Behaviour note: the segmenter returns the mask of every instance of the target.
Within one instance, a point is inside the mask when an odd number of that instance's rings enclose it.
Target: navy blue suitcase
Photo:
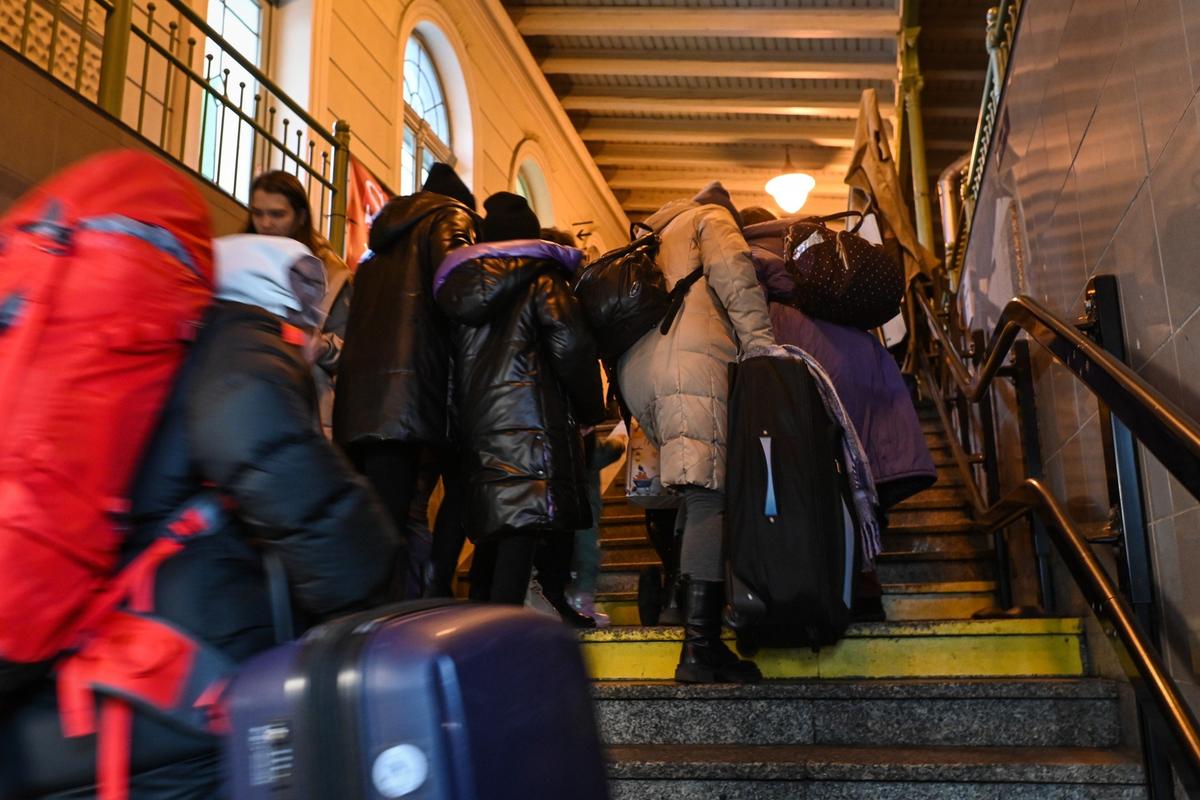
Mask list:
[[[574,800],[604,800],[607,796],[603,756],[590,696],[590,685],[573,632],[557,621],[511,606],[462,604],[449,601],[415,601],[339,619],[313,629],[300,640],[262,654],[242,667],[226,692],[226,710],[233,733],[225,738],[229,793],[232,800],[391,800],[502,800],[508,798],[570,798]]]

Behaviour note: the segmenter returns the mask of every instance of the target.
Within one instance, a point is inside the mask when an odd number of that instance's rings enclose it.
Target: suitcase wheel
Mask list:
[[[655,565],[642,568],[639,575],[637,600],[640,623],[645,626],[653,626],[658,625],[663,604],[663,579],[661,569]]]

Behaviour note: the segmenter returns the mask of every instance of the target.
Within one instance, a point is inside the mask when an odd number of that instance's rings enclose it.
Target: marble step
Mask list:
[[[914,510],[967,509],[969,505],[969,501],[965,492],[962,488],[950,488],[934,486],[908,498],[898,504],[892,509],[892,513]]]
[[[997,584],[993,581],[964,581],[960,582],[909,583],[883,584],[882,602],[887,620],[898,621],[971,619],[974,612],[997,605]]]
[[[923,583],[995,580],[995,553],[989,549],[964,549],[960,550],[942,550],[927,552],[899,551],[886,551],[878,554],[876,566],[880,581],[884,583]]]
[[[806,746],[634,745],[608,748],[611,800],[866,800],[1141,800],[1147,797],[1140,760],[1132,754],[1116,750],[1085,748],[1008,748],[986,747],[890,748]]]
[[[888,529],[894,531],[904,531],[927,532],[940,531],[953,532],[974,526],[974,522],[963,508],[941,509],[919,509],[903,508],[891,510],[888,514]]]
[[[1115,747],[1121,743],[1120,711],[1116,684],[1098,679],[1050,679],[941,681],[917,680],[827,681],[765,681],[753,686],[713,685],[682,685],[671,682],[595,682],[593,694],[603,740],[610,745],[649,744],[700,744],[894,746]]]
[[[993,536],[969,529],[952,528],[948,530],[934,529],[920,530],[902,529],[898,530],[890,528],[882,533],[883,546],[889,551],[910,552],[934,552],[943,551],[980,550],[992,547]]]
[[[996,584],[991,581],[901,584],[884,584],[882,600],[887,620],[894,621],[970,619],[976,611],[997,605]],[[597,595],[597,608],[608,615],[613,625],[640,625],[636,591],[602,592]]]
[[[1033,677],[1082,677],[1085,673],[1082,621],[1076,618],[904,621],[851,624],[840,642],[815,652],[809,647],[761,649],[754,657],[766,677],[774,679]],[[614,626],[605,629],[579,632],[582,653],[592,678],[603,680],[672,680],[682,641],[682,628]],[[726,632],[725,637],[733,644],[733,634]]]

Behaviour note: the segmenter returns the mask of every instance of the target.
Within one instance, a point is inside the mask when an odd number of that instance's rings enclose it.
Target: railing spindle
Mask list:
[[[180,153],[179,158],[181,162],[185,162],[186,156],[186,145],[189,128],[188,124],[190,117],[190,100],[192,92],[190,80],[185,82],[184,101],[181,129]],[[198,40],[193,36],[189,36],[187,40],[188,47],[187,66],[190,69],[194,60],[195,50]],[[203,156],[201,152],[201,162]]]
[[[81,16],[80,37],[79,45],[77,53],[76,72],[74,85],[74,89],[77,93],[81,92],[84,65],[85,61],[87,41],[90,30],[89,25],[89,20],[90,8],[92,0],[83,0],[83,4]]]
[[[153,2],[147,6],[148,30],[143,41],[144,50],[137,123],[136,129],[138,133],[142,133],[148,77],[148,71],[150,56],[150,47],[148,41],[153,35],[153,24],[156,6]]]
[[[55,0],[52,15],[51,37],[49,47],[47,61],[47,70],[53,77],[55,72],[55,63],[60,24],[61,16],[61,8],[62,0]]]
[[[168,126],[169,114],[171,113],[170,104],[172,93],[172,84],[174,68],[174,62],[172,58],[166,58],[166,74],[164,85],[159,146],[166,150],[167,146]],[[178,38],[178,23],[173,20],[169,26],[169,50],[172,57],[177,58]]]
[[[243,122],[240,117],[236,120],[237,128],[235,142],[235,156],[233,172],[233,195],[237,199],[238,182],[240,178],[240,153]],[[243,109],[244,96],[246,85],[245,81],[239,81],[239,89],[238,106],[239,110]]]
[[[202,117],[199,142],[200,152],[199,160],[200,172],[204,173],[205,146],[208,118],[208,111],[210,104],[215,103],[215,99],[210,97],[211,89],[211,75],[212,63],[214,58],[213,54],[209,53],[205,55],[206,64],[204,85],[202,91],[202,107],[201,111]]]
[[[228,105],[228,86],[230,71],[228,67],[222,70],[222,89],[221,96],[217,99],[220,106],[219,112],[220,118],[217,137],[217,156],[214,183],[220,187],[221,170],[223,161],[223,150],[225,129]]]
[[[33,0],[26,0],[24,8],[24,13],[19,51],[22,55],[26,55],[29,31],[32,21]]]

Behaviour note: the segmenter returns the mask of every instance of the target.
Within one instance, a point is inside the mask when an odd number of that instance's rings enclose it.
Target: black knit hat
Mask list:
[[[436,162],[430,168],[422,190],[437,193],[459,201],[473,211],[476,207],[475,197],[464,183],[450,166],[441,162]]]
[[[497,192],[483,201],[486,214],[481,226],[481,239],[486,242],[491,242],[521,239],[536,239],[540,237],[541,226],[537,217],[524,197],[510,192]]]

